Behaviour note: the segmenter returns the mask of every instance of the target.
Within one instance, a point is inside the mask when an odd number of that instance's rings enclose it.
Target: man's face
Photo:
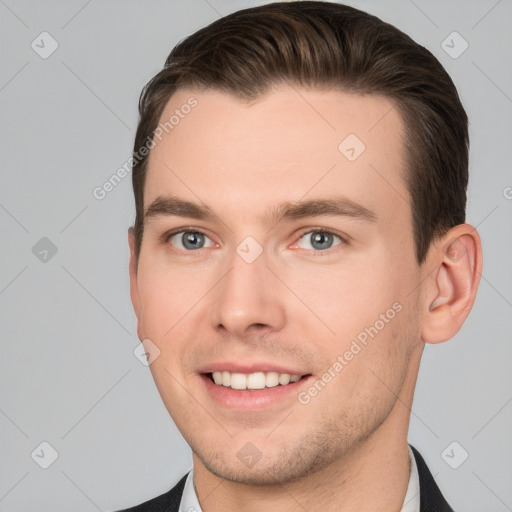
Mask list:
[[[385,428],[406,432],[408,419],[407,403],[411,396],[422,346],[420,336],[421,268],[416,264],[409,195],[403,178],[406,172],[401,116],[388,100],[377,96],[292,88],[281,85],[249,105],[218,91],[181,90],[173,95],[161,119],[162,124],[179,110],[179,118],[151,151],[144,196],[147,215],[138,266],[132,274],[132,298],[138,319],[139,338],[148,340],[161,351],[150,367],[167,410],[194,451],[195,461],[221,477],[243,482],[270,483],[295,479],[326,466]],[[201,217],[171,201],[172,197],[211,210],[212,216]],[[315,202],[304,209],[284,207],[325,200],[334,201],[334,208]],[[193,109],[183,108],[192,96],[198,103]],[[285,373],[302,377],[288,384]]]

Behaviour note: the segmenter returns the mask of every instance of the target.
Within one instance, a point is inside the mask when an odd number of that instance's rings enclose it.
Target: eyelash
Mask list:
[[[333,235],[341,240],[341,243],[326,250],[302,249],[311,253],[329,253],[337,248],[336,247],[348,245],[348,238],[324,228],[309,228],[301,231],[293,245],[297,244],[300,239],[302,239],[304,235],[314,233],[329,234]],[[183,227],[167,233],[162,236],[164,243],[169,244],[170,240],[173,236],[187,232],[198,233],[210,238],[205,232],[199,229],[190,227],[191,228]],[[184,250],[173,248],[180,253],[192,253],[197,252],[192,250],[186,251],[182,251]]]
[[[348,239],[345,237],[330,230],[323,228],[308,228],[308,229],[301,231],[296,242],[294,244],[298,243],[299,240],[304,237],[304,235],[313,233],[328,234],[332,235],[340,239],[341,243],[330,248],[325,250],[320,250],[310,249],[312,250],[302,249],[314,253],[330,253],[338,247],[343,246],[348,244]]]

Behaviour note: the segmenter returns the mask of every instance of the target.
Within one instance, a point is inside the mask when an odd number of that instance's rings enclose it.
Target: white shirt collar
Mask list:
[[[193,468],[189,473],[187,478],[185,484],[179,509],[179,512],[202,512],[194,487],[193,482]]]
[[[410,461],[410,473],[408,486],[401,512],[420,512],[420,488],[418,471],[414,454],[410,446],[408,446],[409,457]],[[199,508],[197,512],[201,512]]]
[[[410,472],[408,487],[402,508],[400,512],[420,512],[420,494],[419,477],[415,457],[409,445]],[[180,505],[179,512],[202,512],[193,484],[193,470],[191,470],[187,477]]]

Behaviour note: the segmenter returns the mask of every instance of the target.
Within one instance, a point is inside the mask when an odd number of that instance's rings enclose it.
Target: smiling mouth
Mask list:
[[[303,378],[307,377],[311,374],[303,375],[273,372],[257,372],[249,374],[240,373],[225,371],[217,371],[206,374],[215,385],[227,387],[236,390],[247,390],[252,391],[281,386],[286,386],[297,382]]]

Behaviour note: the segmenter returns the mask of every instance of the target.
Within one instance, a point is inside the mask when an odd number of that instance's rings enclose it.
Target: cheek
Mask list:
[[[289,267],[284,279],[297,296],[318,318],[315,320],[313,314],[307,316],[318,323],[319,318],[330,332],[331,344],[334,339],[340,343],[348,342],[366,327],[370,327],[398,301],[400,301],[402,284],[389,267],[375,264],[376,258],[347,263],[344,265],[331,266],[312,265],[308,268]],[[394,317],[395,310],[389,313]]]
[[[147,337],[153,337],[157,340],[162,340],[170,336],[190,310],[204,294],[203,285],[204,279],[189,274],[171,267],[161,265],[157,262],[153,262],[141,266],[138,277],[141,318]]]
[[[191,322],[195,305],[205,293],[199,287],[202,280],[193,280],[189,274],[167,265],[163,265],[157,261],[153,260],[142,263],[139,270],[139,288],[142,324],[144,337],[149,339],[158,347],[159,355],[150,365],[150,370],[161,397],[171,416],[175,419],[177,408],[187,410],[184,406],[190,398],[184,389],[193,387],[187,380],[189,373],[188,355],[190,348],[190,336],[196,332]]]
[[[161,383],[167,389],[174,388],[177,384],[168,372],[180,380],[194,373],[192,361],[197,349],[208,336],[202,334],[208,330],[208,314],[212,308],[210,292],[218,278],[218,272],[213,268],[200,268],[194,265],[186,267],[163,263],[153,260],[144,262],[139,271],[140,318],[143,337],[151,340],[160,350],[159,357],[150,367],[159,389]]]

